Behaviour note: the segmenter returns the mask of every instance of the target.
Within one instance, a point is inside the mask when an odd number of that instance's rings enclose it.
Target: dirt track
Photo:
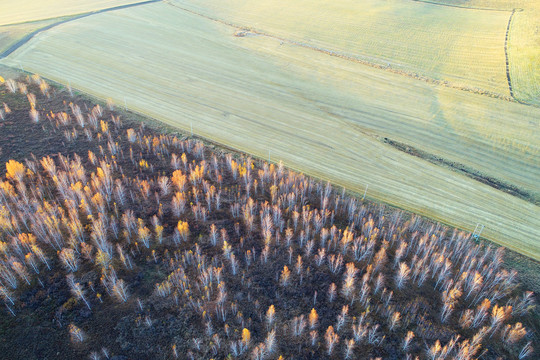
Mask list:
[[[0,59],[5,58],[32,39],[35,36],[40,33],[48,30],[52,28],[65,23],[83,18],[88,16],[111,11],[119,10],[136,6],[163,1],[161,0],[150,0],[137,3],[118,6],[114,7],[86,13],[75,16],[46,26],[42,28],[36,30],[28,34],[0,54]]]

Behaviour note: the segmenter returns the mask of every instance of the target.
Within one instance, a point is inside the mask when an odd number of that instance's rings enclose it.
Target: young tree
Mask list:
[[[121,280],[117,280],[112,289],[114,294],[120,301],[125,302],[127,301],[128,297],[127,289],[127,285],[125,284],[124,280],[120,279]]]
[[[76,282],[73,274],[69,274],[68,276],[67,274],[67,281],[71,291],[74,296],[78,299],[83,301],[90,310],[92,308],[91,307],[89,303],[86,299],[84,295],[84,291],[80,283]]]
[[[74,250],[70,248],[63,248],[59,253],[60,260],[61,260],[67,270],[71,272],[74,272],[78,270],[78,266],[79,262],[78,257]]]
[[[85,337],[85,336],[82,330],[78,327],[73,324],[69,324],[68,328],[72,342],[76,343],[80,343],[84,341]]]
[[[325,339],[327,346],[327,355],[331,355],[335,346],[336,346],[339,341],[339,337],[334,331],[333,327],[329,326],[326,331],[325,335]]]
[[[402,289],[409,279],[410,274],[410,270],[406,263],[405,262],[401,262],[399,266],[399,269],[396,275],[395,280],[396,285],[398,289]]]

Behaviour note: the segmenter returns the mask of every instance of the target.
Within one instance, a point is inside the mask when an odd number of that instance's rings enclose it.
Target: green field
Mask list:
[[[330,19],[339,6],[350,6],[349,0],[330,3],[316,18],[316,6],[303,1],[304,15],[287,17],[281,13],[269,14],[266,5],[276,1],[262,1],[250,12],[245,8],[227,11],[224,4],[238,6],[239,1],[211,2],[206,7],[195,1],[150,4],[91,16],[58,26],[39,35],[1,62],[17,68],[20,63],[28,70],[103,98],[112,97],[117,103],[184,130],[194,129],[196,134],[245,152],[276,161],[283,160],[286,165],[362,193],[369,183],[368,196],[472,231],[479,222],[486,226],[483,237],[540,260],[540,161],[540,109],[443,85],[357,62],[356,58],[376,57],[374,65],[380,65],[380,58],[402,65],[404,70],[439,79],[461,80],[465,87],[475,87],[508,95],[504,57],[504,38],[509,12],[480,11],[413,2],[368,3],[364,8],[357,34],[364,34],[363,40],[356,43],[350,35],[353,17],[344,17],[334,35],[325,33],[333,29]],[[450,163],[467,168],[479,177],[489,178],[525,192],[523,196],[517,197],[475,180],[453,169]],[[385,143],[385,137],[444,160],[444,166],[412,156]],[[412,17],[415,13],[429,15],[420,17],[436,27],[434,19],[455,15],[458,23],[446,20],[437,31],[428,31]],[[383,43],[390,31],[396,41]],[[467,48],[467,43],[475,41],[483,46]],[[410,26],[411,32],[399,31],[398,26]],[[395,25],[399,11],[406,15]],[[332,56],[346,51],[348,56]],[[471,24],[473,17],[480,27]]]

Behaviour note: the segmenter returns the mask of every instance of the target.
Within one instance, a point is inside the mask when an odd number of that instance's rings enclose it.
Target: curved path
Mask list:
[[[92,15],[112,11],[153,3],[163,1],[161,0],[150,0],[137,3],[123,5],[99,10],[76,15],[70,18],[63,20],[57,22],[38,29],[28,34],[8,48],[4,52],[0,53],[0,60],[8,56],[19,48],[24,45],[29,41],[35,36],[40,33],[48,30],[54,27],[62,24],[68,22],[80,19]]]

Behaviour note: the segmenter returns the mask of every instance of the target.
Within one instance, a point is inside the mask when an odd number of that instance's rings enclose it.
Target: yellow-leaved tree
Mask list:
[[[6,164],[6,169],[7,173],[6,174],[7,178],[9,178],[20,182],[23,178],[25,173],[25,166],[21,163],[14,160],[9,160]]]
[[[251,337],[250,331],[246,328],[245,327],[242,331],[242,342],[244,345],[248,345],[250,341]]]

